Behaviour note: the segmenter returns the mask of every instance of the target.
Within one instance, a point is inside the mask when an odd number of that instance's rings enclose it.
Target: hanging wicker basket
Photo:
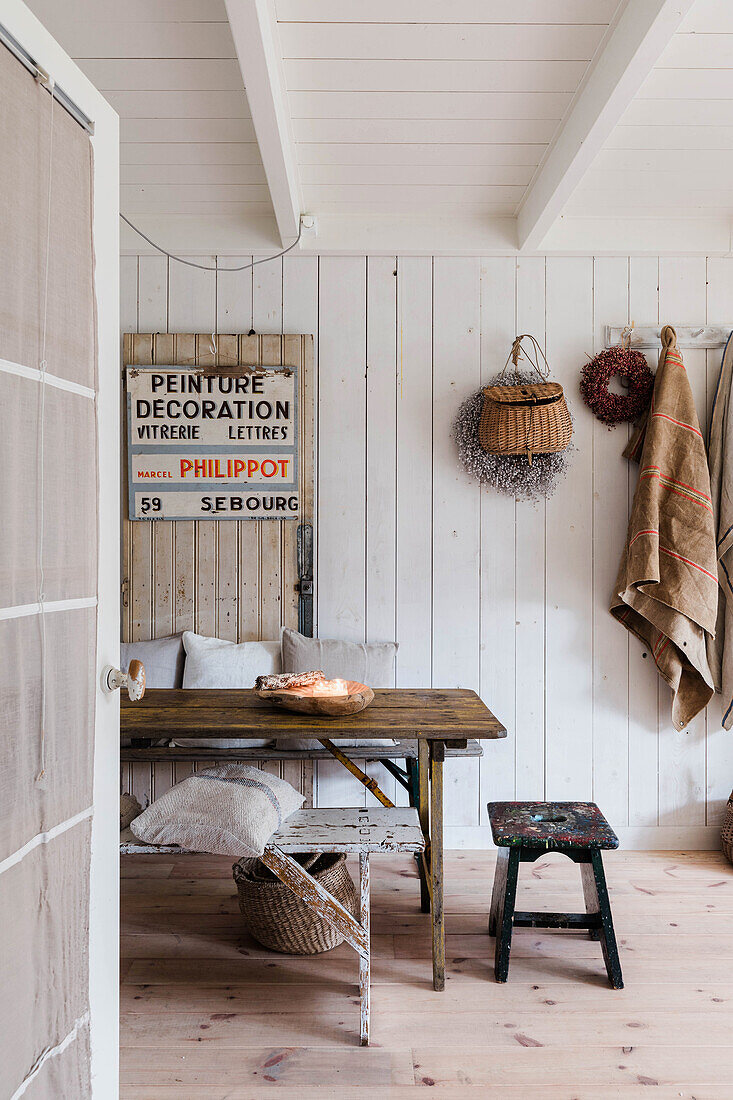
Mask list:
[[[516,338],[506,364],[496,384],[485,388],[482,412],[479,428],[479,443],[486,452],[501,455],[525,455],[531,465],[533,455],[560,452],[567,448],[572,438],[572,421],[561,385],[548,381],[539,364],[540,355],[549,374],[549,368],[543,352],[533,336],[526,334]],[[540,382],[518,385],[501,385],[501,378],[510,361],[517,367],[521,356],[528,361],[538,376]],[[522,340],[530,340],[530,355],[522,345]]]
[[[722,850],[729,862],[733,864],[733,793],[732,791],[728,801],[722,828],[721,839]]]
[[[326,951],[339,946],[345,938],[314,912],[257,859],[243,858],[233,865],[233,873],[239,896],[239,904],[245,926],[252,936],[265,947],[284,953],[298,955],[310,955]],[[333,896],[353,915],[357,916],[358,902],[356,887],[346,867],[346,856],[342,853],[299,855],[293,857]]]

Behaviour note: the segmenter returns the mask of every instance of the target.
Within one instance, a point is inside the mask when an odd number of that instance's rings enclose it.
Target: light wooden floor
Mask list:
[[[578,932],[516,930],[508,985],[493,982],[493,942],[485,932],[494,854],[461,852],[446,856],[447,986],[443,994],[432,992],[429,919],[420,914],[415,869],[408,856],[373,857],[373,958],[372,1046],[358,1047],[357,957],[345,945],[321,957],[295,958],[268,952],[242,933],[229,859],[203,856],[137,856],[123,859],[123,897],[121,1058],[123,1100],[249,1100],[272,1095],[296,1100],[355,1100],[368,1097],[403,1099],[428,1086],[432,1097],[484,1097],[517,1100],[579,1100],[634,1097],[730,1100],[733,1096],[733,869],[716,853],[608,853],[606,863],[626,988],[615,992],[607,984],[599,946]],[[578,869],[556,855],[521,868],[518,908],[583,911]]]

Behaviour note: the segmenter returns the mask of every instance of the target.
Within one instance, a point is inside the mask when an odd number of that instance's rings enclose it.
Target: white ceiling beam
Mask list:
[[[568,200],[654,66],[695,0],[626,0],[607,32],[599,54],[581,83],[560,131],[523,199],[517,217],[519,246],[525,250],[539,249]]]
[[[271,198],[278,229],[284,248],[297,238],[302,207],[301,190],[282,61],[278,41],[273,0],[225,0],[229,20]]]

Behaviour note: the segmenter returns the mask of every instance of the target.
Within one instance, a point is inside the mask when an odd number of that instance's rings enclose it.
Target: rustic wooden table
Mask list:
[[[364,774],[342,752],[333,748],[330,739],[345,737],[352,739],[392,738],[419,742],[416,774],[417,804],[426,847],[419,865],[423,910],[431,909],[434,989],[442,990],[445,982],[445,945],[443,899],[443,766],[446,748],[464,748],[469,739],[482,740],[506,737],[506,729],[474,692],[466,689],[376,689],[373,704],[355,716],[320,718],[279,710],[257,696],[252,689],[150,689],[139,702],[121,701],[121,736],[134,739],[185,738],[317,738],[356,775]],[[372,779],[365,784],[385,804],[390,804]]]

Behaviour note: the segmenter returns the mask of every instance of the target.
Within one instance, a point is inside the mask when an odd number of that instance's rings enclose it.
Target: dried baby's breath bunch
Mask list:
[[[552,495],[560,478],[567,473],[569,449],[554,453],[533,455],[531,465],[525,455],[500,455],[487,452],[480,445],[478,432],[483,406],[484,396],[483,387],[465,400],[460,407],[453,428],[453,435],[457,444],[460,459],[469,474],[500,492],[519,499],[535,501]],[[537,382],[534,376],[524,372],[506,372],[489,384],[523,385]]]

